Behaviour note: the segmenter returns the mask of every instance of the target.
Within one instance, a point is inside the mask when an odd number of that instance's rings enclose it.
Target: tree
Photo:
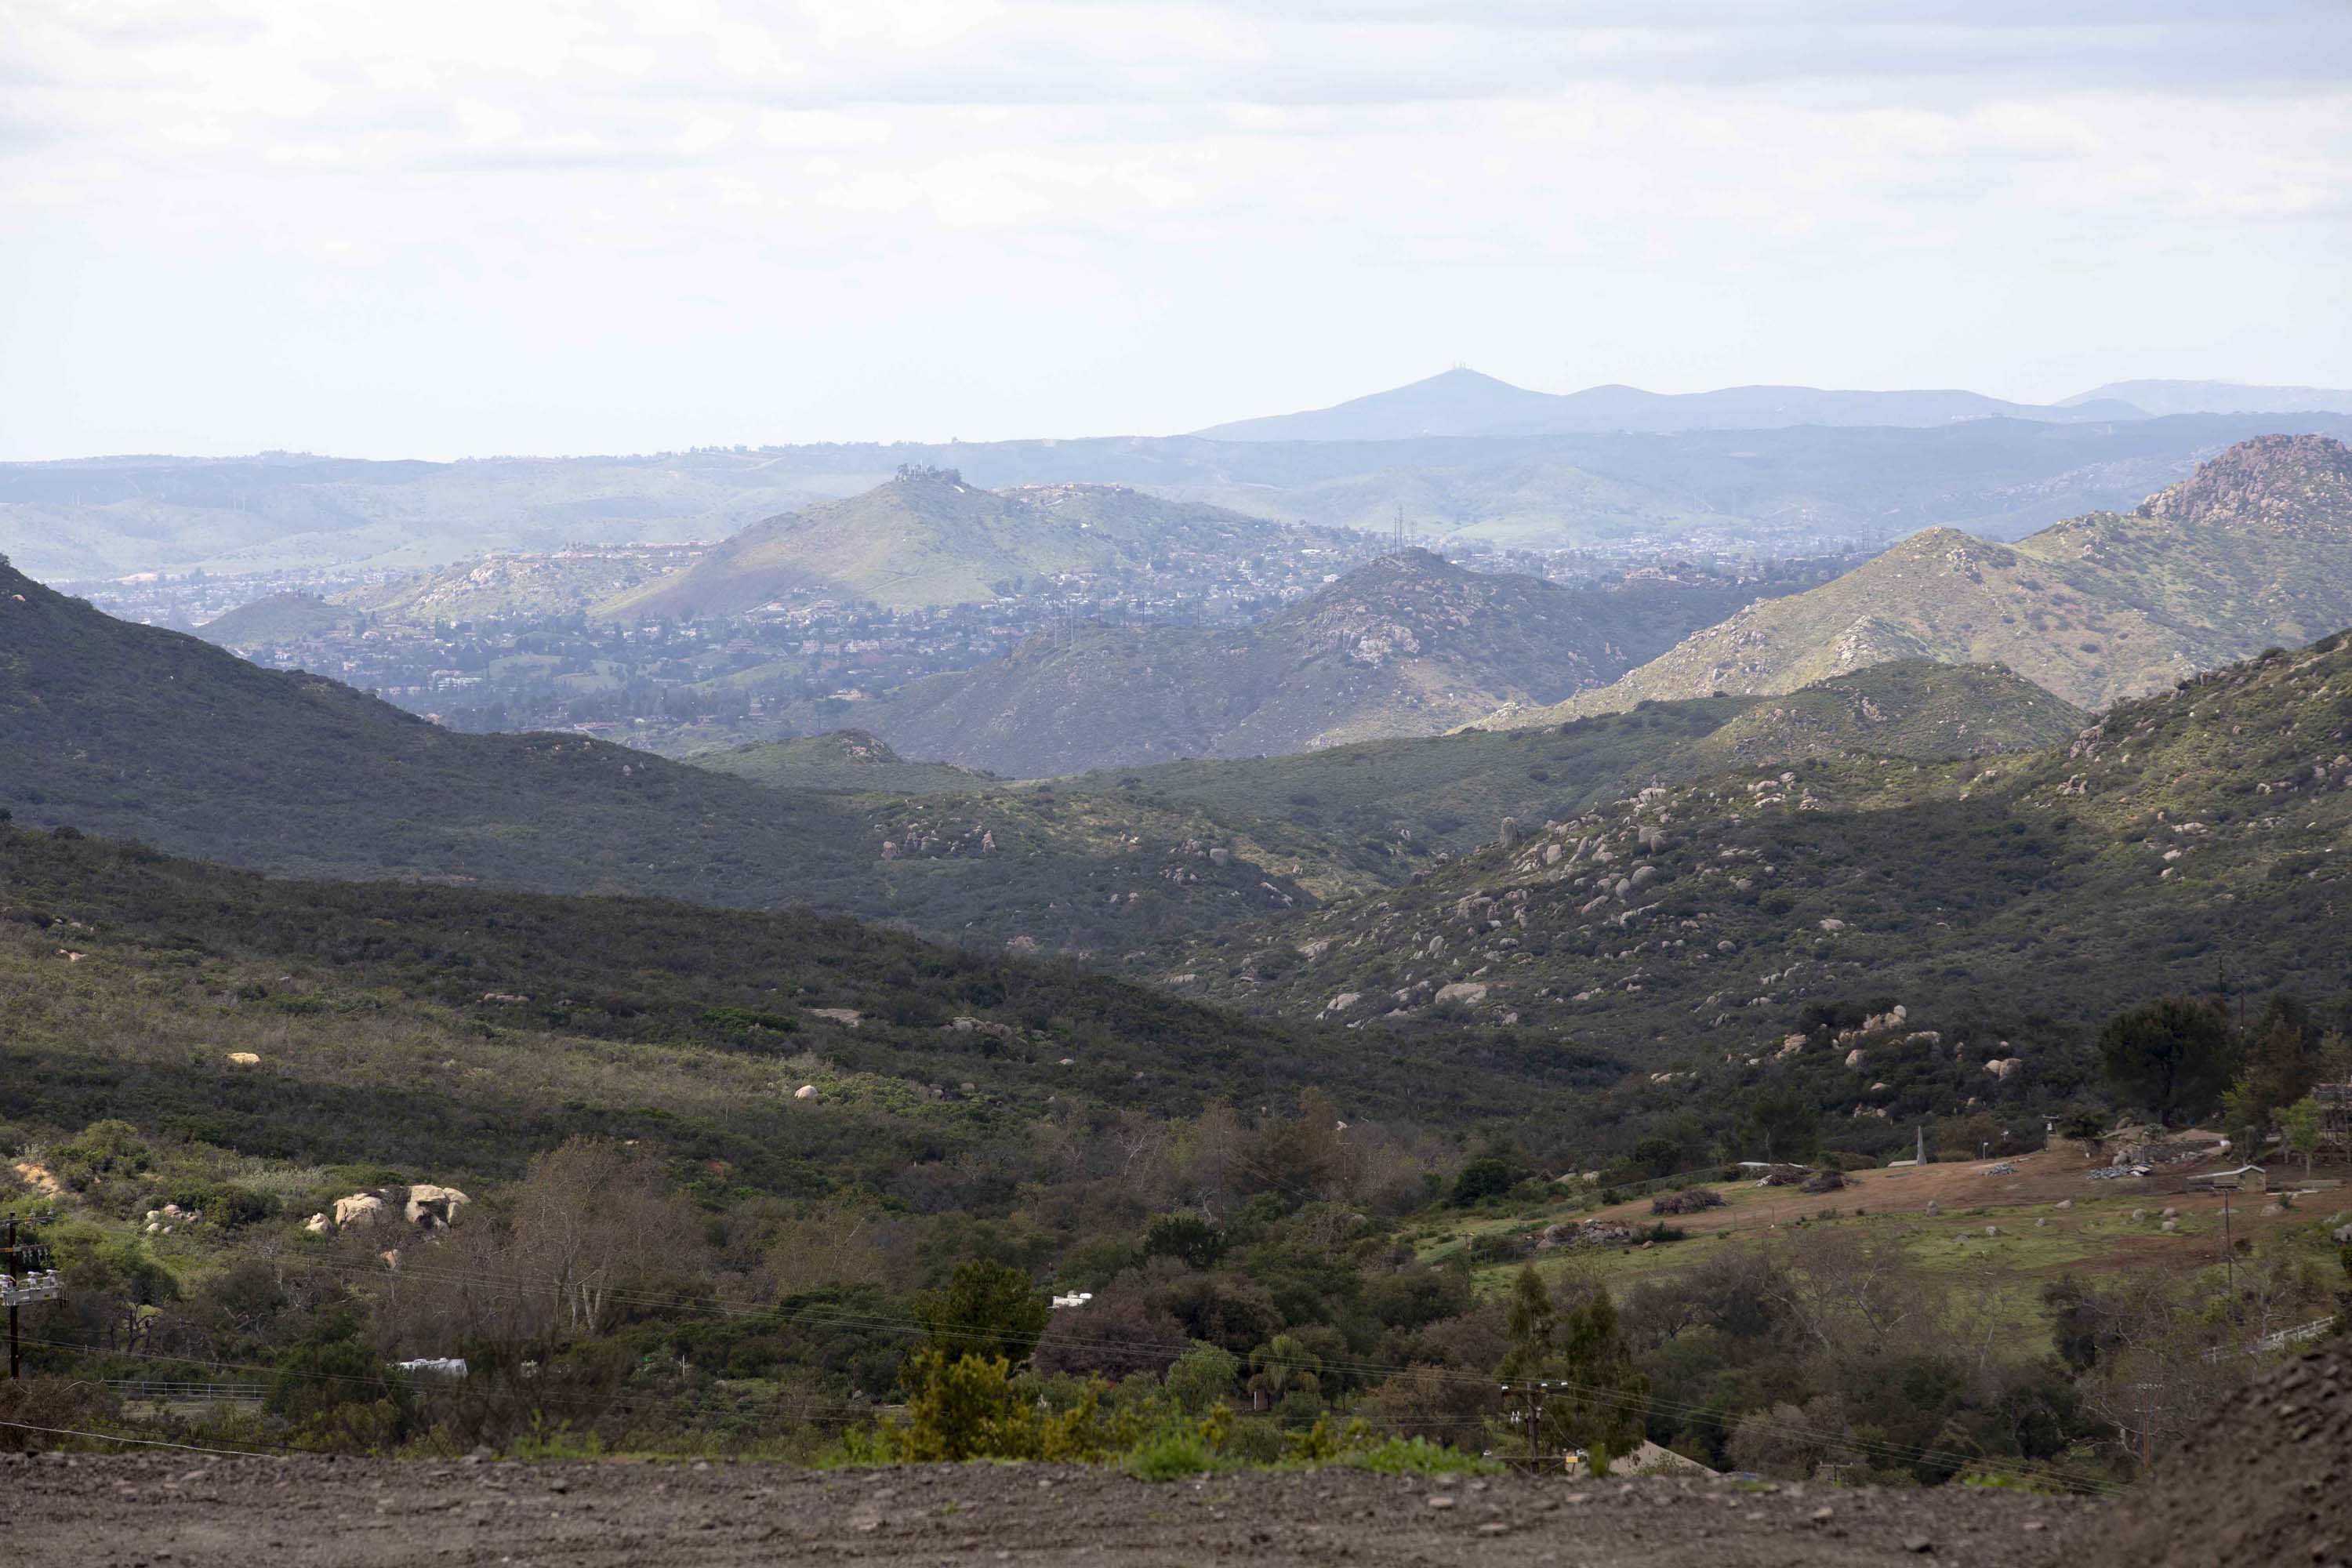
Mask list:
[[[1754,1094],[1738,1123],[1742,1145],[1758,1151],[1766,1161],[1797,1162],[1809,1156],[1818,1148],[1819,1130],[1816,1108],[1791,1086]]]
[[[1186,1414],[1196,1417],[1205,1415],[1235,1389],[1240,1365],[1239,1359],[1223,1347],[1206,1341],[1194,1341],[1188,1351],[1169,1368],[1162,1384],[1170,1398]]]
[[[960,1265],[944,1290],[925,1293],[916,1303],[916,1315],[926,1330],[929,1347],[952,1358],[964,1355],[1000,1356],[1015,1364],[1029,1358],[1050,1316],[1050,1308],[1025,1274],[1015,1268],[983,1258],[971,1258]]]
[[[2231,1080],[2234,1058],[2226,1017],[2217,1006],[2187,997],[2167,997],[2131,1008],[2111,1018],[2097,1039],[2103,1071],[2116,1089],[2168,1121],[2179,1112],[2211,1105]]]
[[[1279,1333],[1250,1353],[1252,1373],[1248,1386],[1254,1396],[1264,1396],[1269,1404],[1279,1404],[1286,1394],[1297,1389],[1312,1394],[1319,1389],[1321,1361],[1293,1333]]]
[[[1145,1257],[1171,1256],[1198,1270],[1213,1268],[1225,1250],[1226,1238],[1223,1231],[1207,1217],[1187,1211],[1157,1215],[1146,1226],[1139,1247]]]
[[[1508,1349],[1500,1370],[1503,1382],[1552,1384],[1541,1403],[1542,1426],[1536,1441],[1560,1449],[1582,1447],[1620,1455],[1630,1452],[1643,1438],[1649,1385],[1648,1377],[1635,1369],[1632,1352],[1622,1334],[1615,1305],[1603,1286],[1589,1285],[1568,1302],[1558,1301],[1531,1265],[1515,1279],[1507,1318]]]
[[[1083,1308],[1054,1311],[1035,1346],[1033,1366],[1041,1375],[1097,1373],[1114,1379],[1160,1372],[1184,1353],[1188,1342],[1181,1322],[1135,1296],[1114,1293],[1091,1301]]]
[[[653,1272],[678,1262],[689,1230],[680,1206],[669,1194],[659,1163],[648,1152],[610,1139],[575,1137],[533,1159],[516,1192],[510,1232],[504,1249],[508,1265],[544,1282],[552,1300],[552,1320],[571,1333],[593,1335],[604,1328],[612,1289],[625,1276]]]
[[[907,1424],[889,1432],[898,1458],[917,1462],[956,1462],[981,1457],[1029,1457],[1034,1446],[1034,1412],[1030,1403],[1013,1384],[1010,1363],[1001,1354],[950,1354],[934,1345],[913,1353],[902,1379],[908,1394]]]
[[[1517,1176],[1510,1163],[1500,1157],[1486,1155],[1470,1161],[1458,1174],[1452,1191],[1451,1201],[1455,1206],[1469,1206],[1486,1198],[1501,1195],[1516,1184]]]
[[[2310,1176],[2314,1157],[2322,1141],[2324,1121],[2320,1105],[2315,1097],[2307,1094],[2280,1110],[2279,1121],[2286,1149],[2304,1159],[2306,1178]]]
[[[1654,1178],[1672,1174],[1682,1162],[1681,1147],[1675,1139],[1654,1133],[1638,1141],[1633,1147],[1628,1157],[1628,1165],[1641,1175]]]

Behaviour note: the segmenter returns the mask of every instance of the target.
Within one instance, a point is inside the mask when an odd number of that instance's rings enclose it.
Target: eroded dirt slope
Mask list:
[[[10,1504],[9,1558],[35,1568],[152,1563],[176,1568],[374,1568],[423,1563],[646,1565],[871,1563],[1154,1565],[1239,1562],[1309,1564],[1558,1564],[1564,1568],[1832,1568],[1931,1560],[1979,1568],[2031,1568],[2074,1559],[2102,1517],[2097,1505],[1958,1489],[1894,1493],[1792,1486],[1760,1493],[1714,1481],[1569,1482],[1513,1478],[1451,1484],[1355,1472],[1252,1473],[1153,1485],[1104,1470],[1031,1466],[975,1466],[823,1472],[760,1466],[435,1464],[312,1458],[205,1460],[184,1453],[122,1458],[11,1458],[0,1468]]]

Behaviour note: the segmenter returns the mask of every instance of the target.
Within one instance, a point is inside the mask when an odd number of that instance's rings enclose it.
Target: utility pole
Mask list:
[[[22,1379],[19,1306],[58,1298],[61,1284],[52,1265],[47,1247],[21,1241],[20,1226],[27,1226],[55,1216],[37,1215],[20,1218],[13,1213],[0,1219],[5,1229],[5,1245],[0,1245],[0,1300],[8,1310],[9,1379]]]
[[[1501,1387],[1507,1397],[1515,1394],[1523,1394],[1528,1404],[1526,1425],[1528,1440],[1527,1464],[1531,1471],[1541,1468],[1540,1441],[1543,1391],[1548,1385],[1539,1382],[1525,1384],[1516,1386],[1507,1384]]]
[[[2234,1252],[2231,1227],[2231,1193],[2226,1187],[2223,1192],[2224,1248],[2225,1273],[2228,1293],[2234,1299]]]

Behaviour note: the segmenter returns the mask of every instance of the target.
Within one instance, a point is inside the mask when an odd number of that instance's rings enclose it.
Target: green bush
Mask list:
[[[1504,1467],[1489,1459],[1417,1436],[1408,1438],[1392,1436],[1381,1440],[1350,1447],[1336,1455],[1330,1462],[1341,1467],[1396,1475],[1499,1474]]]
[[[1164,1481],[1236,1468],[1234,1462],[1223,1456],[1205,1433],[1201,1424],[1187,1421],[1157,1428],[1134,1446],[1121,1460],[1121,1468],[1138,1479],[1149,1481]]]

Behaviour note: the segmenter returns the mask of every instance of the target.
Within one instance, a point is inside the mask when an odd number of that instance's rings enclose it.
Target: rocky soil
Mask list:
[[[2306,1564],[2337,1568],[2352,1563],[2352,1350],[2339,1339],[2272,1369],[2241,1399],[2203,1425],[2161,1462],[2147,1483],[2135,1491],[2134,1503],[2088,1562],[2095,1568],[2213,1568],[2226,1564]]]
[[[1550,1479],[1401,1478],[1350,1471],[1241,1474],[1153,1484],[1102,1470],[1031,1465],[814,1471],[756,1465],[436,1463],[314,1458],[221,1458],[160,1451],[134,1457],[8,1456],[0,1465],[8,1506],[8,1558],[35,1568],[153,1564],[174,1568],[541,1563],[630,1565],[875,1563],[1161,1565],[1223,1562],[1365,1565],[1558,1564],[1562,1568],[1826,1568],[1911,1563],[2024,1568],[2075,1561],[2102,1528],[2105,1505],[1955,1489],[1902,1493],[1796,1486],[1758,1491],[1718,1481],[1571,1482]]]

